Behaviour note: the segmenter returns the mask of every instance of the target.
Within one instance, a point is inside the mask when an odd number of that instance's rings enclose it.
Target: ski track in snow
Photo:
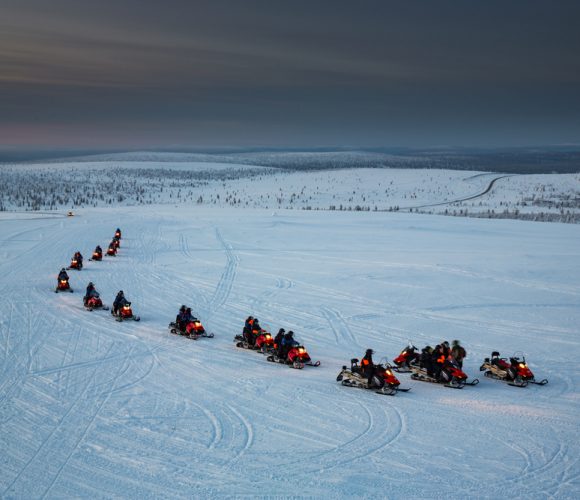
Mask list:
[[[577,429],[579,371],[573,361],[579,353],[576,337],[580,309],[573,299],[580,295],[574,263],[578,253],[569,233],[552,228],[555,250],[566,240],[574,257],[561,263],[545,260],[546,267],[568,266],[569,280],[551,279],[548,273],[529,278],[488,267],[474,258],[465,265],[445,259],[449,246],[433,247],[434,258],[411,254],[408,262],[387,252],[379,231],[356,226],[376,216],[351,214],[353,226],[326,219],[327,215],[306,214],[322,233],[334,223],[333,235],[351,231],[349,242],[372,235],[357,247],[323,254],[329,240],[325,232],[319,241],[297,223],[292,225],[293,238],[306,243],[291,252],[282,240],[276,250],[259,244],[260,253],[243,249],[244,228],[228,222],[228,213],[201,212],[193,228],[190,215],[138,208],[123,214],[124,235],[118,257],[87,265],[81,272],[70,271],[74,294],[53,293],[54,277],[78,247],[85,253],[120,225],[114,212],[87,214],[86,218],[5,222],[0,239],[7,244],[0,285],[6,299],[0,302],[0,434],[4,455],[0,468],[0,494],[3,498],[124,497],[314,496],[319,497],[449,497],[525,496],[533,498],[575,498],[580,492]],[[468,349],[466,371],[482,383],[459,391],[412,380],[405,374],[397,374],[402,386],[413,390],[391,397],[340,385],[334,380],[342,364],[368,347],[391,360],[408,341],[432,343],[442,338],[461,338]],[[296,370],[266,361],[264,355],[232,347],[232,339],[248,314],[257,314],[276,331],[278,327],[292,328],[321,366]],[[537,378],[549,378],[545,387],[514,388],[480,376],[479,363],[495,347],[504,354],[525,349]],[[122,287],[142,322],[116,322],[108,311],[85,311],[81,299],[87,281],[94,280],[106,305],[111,305],[116,291]],[[216,338],[193,341],[167,333],[179,303],[193,304],[202,321],[216,325]],[[249,215],[247,223],[272,242],[279,240],[268,214]],[[509,226],[546,244],[545,233],[532,225]],[[426,223],[454,226],[458,221],[426,219]],[[204,270],[221,270],[217,284]],[[250,276],[252,287],[233,286]],[[400,213],[380,220],[409,220]],[[220,249],[206,247],[214,234]],[[270,263],[271,258],[283,258],[283,268]],[[468,254],[479,243],[467,243],[463,253]],[[348,276],[348,288],[334,274]],[[571,367],[562,373],[556,359]],[[409,249],[421,247],[421,242],[410,241]],[[490,232],[487,220],[478,222]]]
[[[232,247],[222,236],[220,231],[216,226],[215,232],[216,237],[222,246],[225,252],[227,261],[225,269],[217,285],[214,293],[209,302],[209,316],[219,308],[226,303],[233,286],[239,261],[239,259],[234,252]]]
[[[348,345],[360,347],[360,345],[357,341],[355,336],[345,321],[341,316],[339,312],[326,308],[320,308],[323,315],[328,322],[335,335],[338,344]]]

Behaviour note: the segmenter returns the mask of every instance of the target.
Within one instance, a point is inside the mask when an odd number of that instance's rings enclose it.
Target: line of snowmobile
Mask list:
[[[57,279],[56,293],[67,291],[73,294],[73,290],[69,282],[69,277],[65,270],[74,270],[81,271],[83,268],[83,257],[79,250],[73,255],[70,266],[61,269]],[[125,299],[122,291],[117,295],[116,302],[121,294],[123,300],[118,302],[118,307],[112,309],[111,313],[117,321],[121,321],[131,319],[135,321],[140,321],[140,317],[133,314],[131,303]],[[104,305],[99,293],[95,290],[92,281],[87,288],[87,292],[91,288],[90,294],[86,295],[83,300],[84,306],[88,311],[92,311],[96,309],[109,310],[109,306]],[[120,246],[121,234],[121,230],[117,228],[107,251],[107,255],[115,257]],[[101,248],[98,244],[90,259],[92,261],[101,261],[103,257],[103,253]]]
[[[447,347],[435,352],[428,346],[420,351],[410,343],[389,363],[385,358],[370,367],[366,366],[356,358],[350,359],[350,367],[344,365],[335,379],[344,386],[371,390],[382,395],[394,395],[400,392],[408,392],[412,388],[402,388],[395,373],[410,373],[410,379],[438,384],[449,388],[462,389],[466,386],[475,386],[480,382],[477,378],[470,381],[468,375],[462,370],[462,356],[455,357],[451,352],[447,341],[436,348]],[[243,333],[234,337],[236,347],[257,352],[266,356],[266,361],[283,364],[295,369],[302,369],[306,366],[319,367],[321,361],[313,361],[305,347],[293,338],[293,332],[286,332],[282,328],[274,338],[270,332],[260,327],[257,318],[249,316],[244,326]],[[548,383],[548,379],[536,380],[522,353],[507,358],[501,357],[499,351],[493,351],[489,358],[485,358],[480,368],[485,377],[504,382],[508,385],[522,388],[532,384],[543,386]],[[200,320],[191,314],[191,309],[183,305],[175,320],[168,324],[170,333],[194,340],[214,337],[213,333],[206,331]],[[139,316],[134,316],[131,305],[120,291],[115,300],[115,306],[111,312],[117,321],[132,319],[139,322]],[[104,305],[93,285],[89,283],[94,289],[83,298],[85,309],[92,311],[96,309],[109,310],[108,306]],[[59,275],[55,292],[72,291],[64,267]],[[117,229],[106,254],[114,257],[120,245],[121,231]],[[83,265],[81,252],[76,252],[68,269],[82,270]],[[90,260],[101,261],[104,255],[98,245]]]

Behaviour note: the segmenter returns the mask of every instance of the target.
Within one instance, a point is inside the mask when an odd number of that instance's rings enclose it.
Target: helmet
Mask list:
[[[459,346],[460,344],[459,340],[453,340],[452,344],[455,348],[455,346]]]
[[[284,328],[280,328],[278,333],[285,333],[285,329]]]
[[[123,290],[120,290],[118,293],[118,294],[123,295],[124,294]]]
[[[293,331],[290,331],[286,334],[290,337],[292,337],[294,333]]]
[[[191,311],[191,308],[187,308],[186,311],[186,312],[191,313],[192,309]]]
[[[61,267],[61,272],[65,271],[65,270],[64,266],[62,269]]]
[[[186,310],[187,306],[185,305],[181,305],[180,310],[180,311],[182,310]]]
[[[93,282],[89,282],[88,285],[89,286],[94,286]]]
[[[254,319],[255,322],[259,322],[258,318],[257,317],[255,318]]]
[[[449,348],[449,343],[448,341],[444,341],[442,344],[442,346],[447,347],[445,348]]]
[[[374,352],[372,349],[367,349],[365,354],[367,355],[371,355],[375,353]]]

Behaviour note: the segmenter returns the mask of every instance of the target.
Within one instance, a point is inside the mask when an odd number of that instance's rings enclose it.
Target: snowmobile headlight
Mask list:
[[[386,370],[386,374],[390,376],[392,376],[392,371],[390,370]]]
[[[519,367],[523,369],[524,368],[526,367],[525,363],[519,363]]]
[[[303,354],[304,352],[304,348],[299,348],[298,350],[300,354]]]

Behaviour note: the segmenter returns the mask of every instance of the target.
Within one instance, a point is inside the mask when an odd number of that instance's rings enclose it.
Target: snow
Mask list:
[[[245,209],[189,203],[169,204],[76,208],[74,218],[60,212],[0,213],[0,449],[0,497],[5,498],[121,497],[190,498],[233,496],[387,497],[483,497],[576,498],[580,495],[579,424],[580,225],[463,218],[410,213],[287,210],[271,205]],[[399,374],[402,385],[413,390],[390,397],[339,385],[335,379],[342,366],[372,347],[376,359],[393,359],[410,339],[418,347],[459,338],[468,351],[464,370],[481,384],[459,390],[411,380],[407,374]],[[260,354],[235,348],[233,338],[251,313],[274,333],[281,327],[293,330],[321,366],[295,370],[269,362]],[[549,385],[516,388],[482,377],[478,367],[493,349],[507,356],[522,350],[537,378],[549,378]],[[58,271],[78,249],[88,258],[96,245],[106,246],[118,226],[124,231],[119,256],[87,263],[83,272],[69,271],[74,294],[53,293]],[[84,311],[81,298],[87,282],[92,280],[108,305],[122,288],[142,321],[117,323],[107,311]],[[182,303],[189,304],[215,338],[193,341],[169,334],[167,327]],[[454,177],[448,189],[469,194],[487,183],[479,176],[462,185],[467,173],[431,172],[438,179]],[[332,182],[347,186],[360,176],[359,192],[372,190],[371,178],[361,171],[339,171]]]
[[[92,157],[77,161],[8,165],[0,165],[0,210],[49,210],[118,205],[195,204],[221,207],[347,211],[404,211],[490,218],[508,218],[580,223],[580,174],[534,174],[520,175],[458,170],[390,168],[344,168],[351,156],[342,156],[338,167],[309,171],[307,158],[302,165],[293,163],[286,168],[279,168],[240,164],[197,162],[187,161],[190,155],[148,154],[138,162],[134,153],[128,156],[113,155],[97,161]]]

